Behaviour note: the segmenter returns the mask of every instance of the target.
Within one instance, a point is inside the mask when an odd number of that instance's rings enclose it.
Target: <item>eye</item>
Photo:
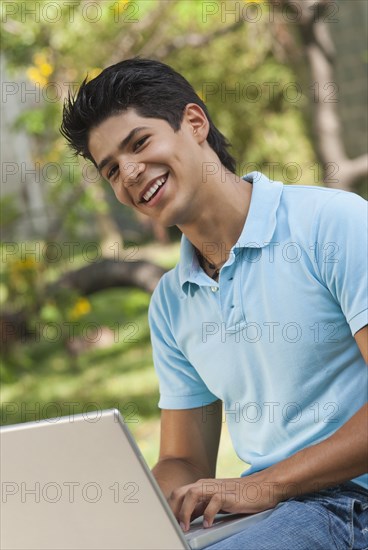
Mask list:
[[[145,142],[148,138],[148,136],[144,136],[144,137],[135,142],[133,149],[135,151],[139,149]]]
[[[116,174],[118,167],[119,166],[115,165],[108,171],[107,175],[107,179],[109,180]]]

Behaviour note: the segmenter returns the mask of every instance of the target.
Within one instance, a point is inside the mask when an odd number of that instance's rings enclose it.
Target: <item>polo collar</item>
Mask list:
[[[283,189],[283,184],[278,181],[271,180],[261,173],[256,171],[243,176],[243,179],[253,185],[249,211],[241,234],[237,242],[233,247],[262,248],[268,244],[271,240],[275,231],[277,218],[277,212],[280,202]]]
[[[278,181],[271,180],[260,172],[255,171],[245,175],[241,178],[253,185],[250,205],[247,217],[242,231],[237,242],[234,245],[231,250],[243,248],[262,248],[266,246],[270,243],[276,228],[276,224],[277,210],[279,206],[283,189],[283,184]],[[186,283],[191,282],[198,284],[205,283],[205,276],[200,268],[194,247],[183,233],[181,241],[180,258],[178,265],[180,284],[183,290]]]

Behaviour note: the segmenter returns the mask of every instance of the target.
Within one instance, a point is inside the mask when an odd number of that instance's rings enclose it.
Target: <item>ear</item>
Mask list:
[[[194,103],[190,103],[186,105],[183,116],[182,124],[185,123],[193,134],[199,143],[203,143],[207,138],[209,131],[209,122],[206,115],[203,110],[200,106]]]

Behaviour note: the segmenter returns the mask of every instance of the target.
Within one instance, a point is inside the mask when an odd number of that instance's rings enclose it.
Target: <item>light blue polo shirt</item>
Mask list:
[[[154,363],[160,383],[160,407],[166,409],[182,409],[198,407],[221,399],[233,444],[238,456],[251,466],[243,475],[264,469],[306,447],[324,440],[349,419],[367,400],[368,371],[353,335],[368,323],[367,260],[367,203],[356,194],[313,186],[286,185],[270,180],[259,172],[252,172],[243,178],[253,184],[250,208],[241,234],[220,272],[219,283],[214,282],[200,267],[192,245],[183,234],[181,245],[181,257],[177,266],[163,276],[152,296],[149,313]],[[368,476],[362,476],[356,480],[368,487]],[[215,245],[206,242],[207,252]]]

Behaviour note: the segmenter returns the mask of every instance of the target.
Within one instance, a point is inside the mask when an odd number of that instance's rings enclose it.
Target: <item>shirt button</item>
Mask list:
[[[212,292],[216,292],[220,289],[218,287],[214,286],[212,286],[211,289]]]

